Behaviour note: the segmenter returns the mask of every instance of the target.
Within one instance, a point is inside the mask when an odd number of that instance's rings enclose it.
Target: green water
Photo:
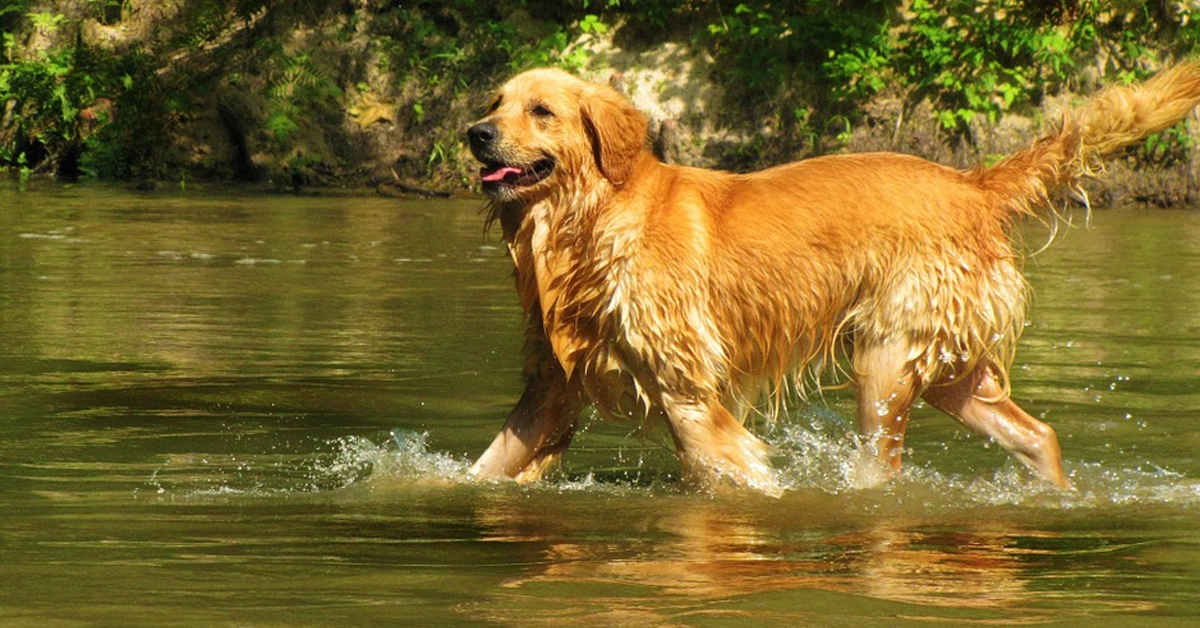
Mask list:
[[[689,493],[675,482],[677,468],[655,438],[644,442],[621,427],[593,423],[579,439],[560,478],[532,487],[466,484],[464,469],[490,440],[519,391],[520,318],[497,237],[483,234],[476,202],[402,202],[373,198],[252,196],[220,191],[140,194],[83,187],[0,191],[0,626],[219,626],[240,627],[447,626],[955,626],[959,625],[1192,626],[1200,624],[1200,288],[1200,211],[1098,211],[1089,230],[1074,229],[1026,265],[1037,296],[1014,370],[1015,399],[1057,428],[1077,491],[1066,495],[1041,487],[1000,452],[928,409],[917,412],[905,477],[882,490],[845,490],[851,403],[844,393],[829,393],[826,405],[796,408],[792,420],[763,428],[790,489],[782,499]]]

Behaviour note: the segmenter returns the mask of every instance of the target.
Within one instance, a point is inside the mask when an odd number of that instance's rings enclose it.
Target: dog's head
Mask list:
[[[483,165],[480,172],[484,191],[496,201],[533,200],[568,181],[589,186],[600,176],[619,186],[628,180],[635,160],[644,149],[647,121],[626,99],[610,87],[581,80],[561,70],[539,69],[519,74],[501,87],[482,119],[469,128],[467,134],[472,152]]]

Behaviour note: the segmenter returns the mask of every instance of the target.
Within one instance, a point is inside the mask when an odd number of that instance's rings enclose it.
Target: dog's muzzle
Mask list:
[[[484,191],[493,194],[501,194],[521,188],[534,185],[548,178],[555,169],[555,160],[549,157],[544,157],[526,161],[517,161],[504,154],[496,147],[500,136],[499,128],[494,124],[486,121],[475,124],[467,130],[467,134],[472,153],[483,165],[480,170],[481,181]]]

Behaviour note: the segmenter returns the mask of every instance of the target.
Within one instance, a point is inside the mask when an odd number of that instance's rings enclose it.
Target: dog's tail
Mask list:
[[[1086,203],[1086,195],[1080,186],[1081,181],[1102,169],[1102,159],[1115,151],[1180,122],[1200,101],[1200,60],[1177,65],[1160,73],[1142,84],[1108,88],[1094,97],[1084,106],[1065,115],[1061,129],[1055,134],[1042,138],[1027,149],[1011,156],[992,166],[972,171],[971,176],[990,192],[996,194],[996,206],[1015,213],[1034,214],[1037,208],[1049,205],[1051,194],[1058,190],[1068,190]]]

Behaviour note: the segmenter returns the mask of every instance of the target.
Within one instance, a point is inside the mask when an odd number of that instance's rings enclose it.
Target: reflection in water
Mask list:
[[[1077,556],[1063,555],[1071,543],[1050,530],[1028,530],[1010,521],[966,519],[960,523],[885,516],[869,521],[854,513],[827,514],[838,507],[826,494],[796,493],[770,505],[737,497],[618,495],[583,510],[576,505],[559,506],[552,492],[520,495],[510,492],[483,496],[476,515],[487,540],[526,547],[525,570],[485,601],[463,610],[473,616],[507,625],[600,626],[623,625],[692,625],[685,617],[755,618],[794,622],[833,612],[848,621],[852,618],[905,616],[979,623],[1042,622],[1062,615],[1054,601],[1054,574],[1060,562],[1085,556],[1083,564],[1123,567],[1122,548],[1088,547]],[[1157,605],[1146,600],[1076,599],[1071,600],[1072,613],[1150,611]],[[835,609],[812,607],[820,592],[830,593]],[[648,497],[668,502],[650,505]]]
[[[1036,595],[1028,586],[1043,551],[1019,547],[1031,535],[1007,525],[991,530],[924,530],[912,522],[885,520],[867,525],[846,520],[847,531],[834,536],[788,527],[788,522],[737,501],[673,497],[664,512],[650,516],[637,511],[614,522],[606,539],[589,513],[565,512],[546,503],[547,495],[532,506],[527,499],[496,498],[479,505],[478,517],[488,539],[538,547],[538,555],[529,557],[529,572],[510,580],[492,603],[473,609],[488,619],[519,626],[522,620],[538,619],[549,625],[561,625],[564,616],[571,616],[582,625],[614,625],[614,611],[594,617],[595,597],[561,599],[553,612],[528,617],[538,600],[557,591],[647,587],[653,592],[629,597],[642,602],[623,605],[626,621],[655,618],[654,626],[678,613],[738,614],[739,610],[724,603],[755,596],[810,590],[859,595],[878,601],[956,609],[1026,606]],[[789,496],[782,508],[799,512],[831,505],[823,497]],[[638,543],[622,542],[620,531],[632,523],[642,526]],[[800,620],[808,610],[781,606],[772,613]],[[1018,612],[1031,617],[1045,614],[1026,607]],[[628,498],[613,498],[606,507],[617,507],[616,501]],[[1053,539],[1038,533],[1048,547]]]
[[[888,523],[836,541],[864,546],[864,554],[852,570],[862,574],[862,592],[879,598],[923,604],[969,607],[991,607],[1016,603],[1028,598],[1024,572],[1033,551],[1020,549],[1014,539],[1029,536],[1027,532],[1005,528],[994,531],[935,532],[923,533],[907,530],[898,523]],[[1053,538],[1043,533],[1042,539]]]

